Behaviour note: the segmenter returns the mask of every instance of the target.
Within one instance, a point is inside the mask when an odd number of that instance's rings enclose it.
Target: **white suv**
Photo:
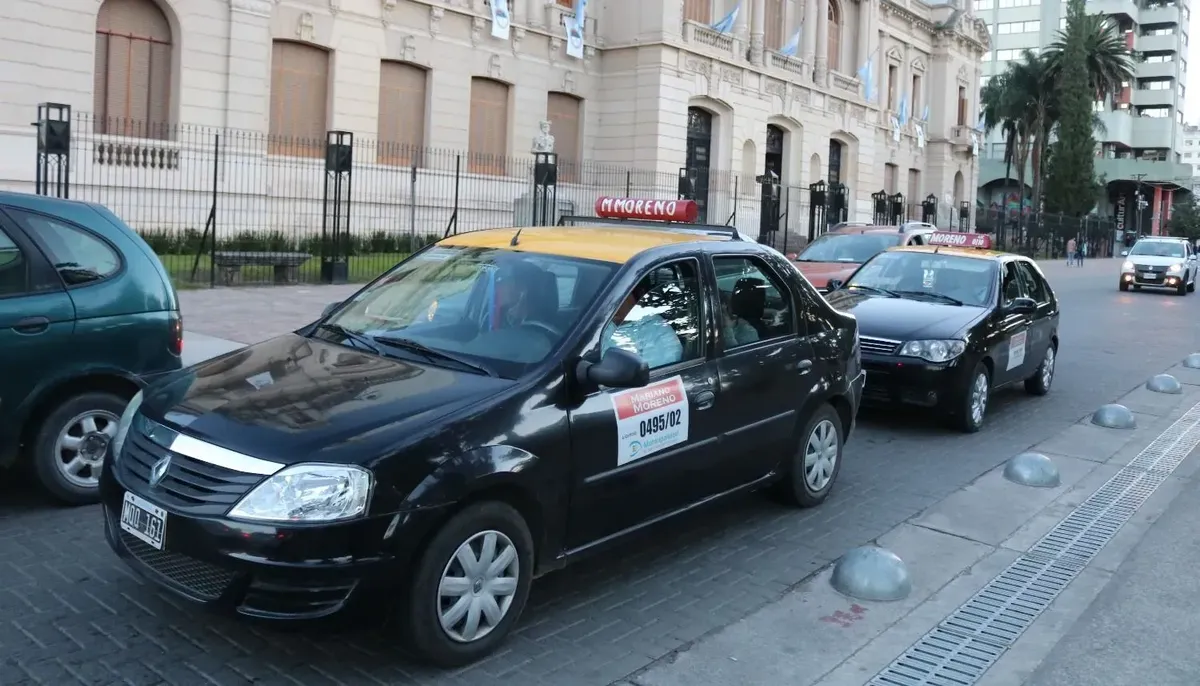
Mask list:
[[[1179,296],[1195,290],[1198,262],[1196,252],[1190,241],[1180,238],[1156,237],[1140,238],[1129,250],[1120,253],[1126,258],[1122,265],[1119,286],[1120,291],[1127,291],[1131,285],[1135,291],[1143,287],[1166,288],[1174,289]]]

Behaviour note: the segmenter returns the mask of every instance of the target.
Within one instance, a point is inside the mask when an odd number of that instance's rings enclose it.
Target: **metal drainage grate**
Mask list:
[[[1200,404],[1195,405],[1022,556],[868,682],[870,686],[971,686],[983,675],[1059,595],[1180,464],[1200,443]]]

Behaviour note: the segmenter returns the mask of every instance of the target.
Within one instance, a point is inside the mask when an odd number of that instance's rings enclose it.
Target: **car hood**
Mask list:
[[[1175,264],[1181,264],[1185,262],[1185,258],[1179,257],[1166,257],[1146,255],[1130,255],[1124,259],[1137,265],[1160,266],[1168,267]]]
[[[315,339],[289,334],[194,365],[147,389],[141,413],[189,435],[244,454],[289,464],[305,461],[354,462],[370,460],[436,428],[437,419],[480,402],[512,386],[513,381],[380,356]]]
[[[810,262],[796,261],[796,266],[816,288],[825,288],[830,279],[838,279],[844,281],[857,270],[860,264],[856,263],[836,262]]]
[[[837,291],[826,296],[827,301],[836,309],[854,314],[858,320],[860,335],[903,341],[948,338],[956,337],[964,330],[987,314],[988,310],[980,307],[951,305],[905,298],[895,298],[873,295],[860,291]]]

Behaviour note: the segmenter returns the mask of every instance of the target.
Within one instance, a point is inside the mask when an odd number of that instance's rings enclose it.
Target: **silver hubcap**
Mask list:
[[[1048,348],[1043,361],[1042,366],[1041,378],[1043,387],[1048,389],[1051,385],[1054,373],[1055,357],[1055,351],[1053,347]]]
[[[460,546],[445,567],[440,582],[438,592],[439,617],[442,628],[450,638],[458,642],[469,643],[480,639],[492,632],[509,612],[518,587],[519,563],[517,551],[511,540],[501,532],[490,530],[474,535]]]
[[[972,420],[975,424],[981,424],[986,410],[988,399],[988,382],[986,374],[980,372],[975,379],[972,385],[970,400],[970,408]]]
[[[819,492],[827,486],[832,478],[838,457],[839,440],[836,428],[830,420],[823,420],[814,427],[805,446],[804,463],[805,480],[811,492]]]
[[[97,487],[101,469],[110,443],[115,436],[119,420],[118,415],[102,410],[92,410],[78,415],[68,422],[56,441],[54,450],[55,464],[64,478],[73,485],[86,488]]]

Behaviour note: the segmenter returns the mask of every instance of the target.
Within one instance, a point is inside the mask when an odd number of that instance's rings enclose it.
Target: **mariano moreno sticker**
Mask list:
[[[617,466],[623,465],[687,441],[689,430],[689,407],[682,378],[677,376],[639,388],[611,394],[616,417],[617,433]]]

